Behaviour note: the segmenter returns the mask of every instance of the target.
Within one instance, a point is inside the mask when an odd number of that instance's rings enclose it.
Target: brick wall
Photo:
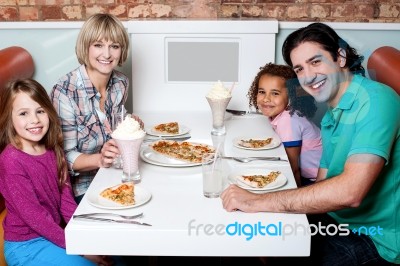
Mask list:
[[[108,12],[117,16],[122,20],[141,18],[199,18],[203,19],[224,18],[274,18],[281,21],[293,21],[356,22],[400,22],[400,0],[385,0],[381,1],[361,0],[352,1],[340,0],[214,0],[156,0],[152,1],[142,0],[0,0],[0,21],[78,21],[85,20],[89,15],[99,12]]]

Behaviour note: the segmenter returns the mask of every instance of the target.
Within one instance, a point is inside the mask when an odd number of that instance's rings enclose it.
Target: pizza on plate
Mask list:
[[[150,145],[151,149],[158,153],[162,154],[169,157],[180,160],[192,163],[201,163],[203,154],[213,152],[216,150],[213,147],[203,144],[187,142],[169,141],[162,140],[154,143]]]
[[[272,139],[273,138],[268,138],[264,139],[256,139],[240,140],[238,144],[241,146],[248,148],[262,148],[271,143]]]
[[[134,195],[134,186],[132,182],[127,182],[129,183],[123,183],[119,185],[107,188],[102,191],[101,190],[100,196],[116,203],[126,206],[135,204]]]
[[[178,134],[179,132],[179,126],[178,122],[168,122],[170,123],[165,123],[159,124],[155,126],[154,126],[153,130],[158,133],[169,134]]]
[[[275,181],[280,174],[282,172],[278,171],[273,171],[266,175],[241,175],[236,177],[242,182],[252,187],[257,188],[262,188],[271,183]]]

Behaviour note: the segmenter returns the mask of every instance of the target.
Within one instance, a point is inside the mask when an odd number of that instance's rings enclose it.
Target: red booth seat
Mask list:
[[[371,55],[368,60],[367,65],[368,72],[370,77],[375,80],[379,82],[383,83],[391,87],[400,95],[400,82],[398,77],[400,76],[400,51],[393,47],[388,46],[384,46],[376,49]]]

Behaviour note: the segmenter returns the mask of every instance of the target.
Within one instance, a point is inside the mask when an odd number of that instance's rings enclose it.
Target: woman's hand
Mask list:
[[[102,167],[107,168],[112,166],[115,158],[116,158],[116,156],[120,154],[118,147],[115,141],[116,140],[111,139],[110,140],[106,142],[103,146],[101,150],[100,167]]]

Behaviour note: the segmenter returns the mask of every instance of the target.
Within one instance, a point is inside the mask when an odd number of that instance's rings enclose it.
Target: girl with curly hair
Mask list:
[[[249,106],[255,108],[269,118],[272,126],[281,139],[284,146],[290,162],[296,182],[298,186],[307,185],[315,182],[321,157],[322,149],[320,130],[313,122],[309,120],[315,113],[317,109],[315,103],[314,98],[309,95],[300,87],[295,72],[288,66],[274,64],[268,63],[258,72],[248,92]]]

